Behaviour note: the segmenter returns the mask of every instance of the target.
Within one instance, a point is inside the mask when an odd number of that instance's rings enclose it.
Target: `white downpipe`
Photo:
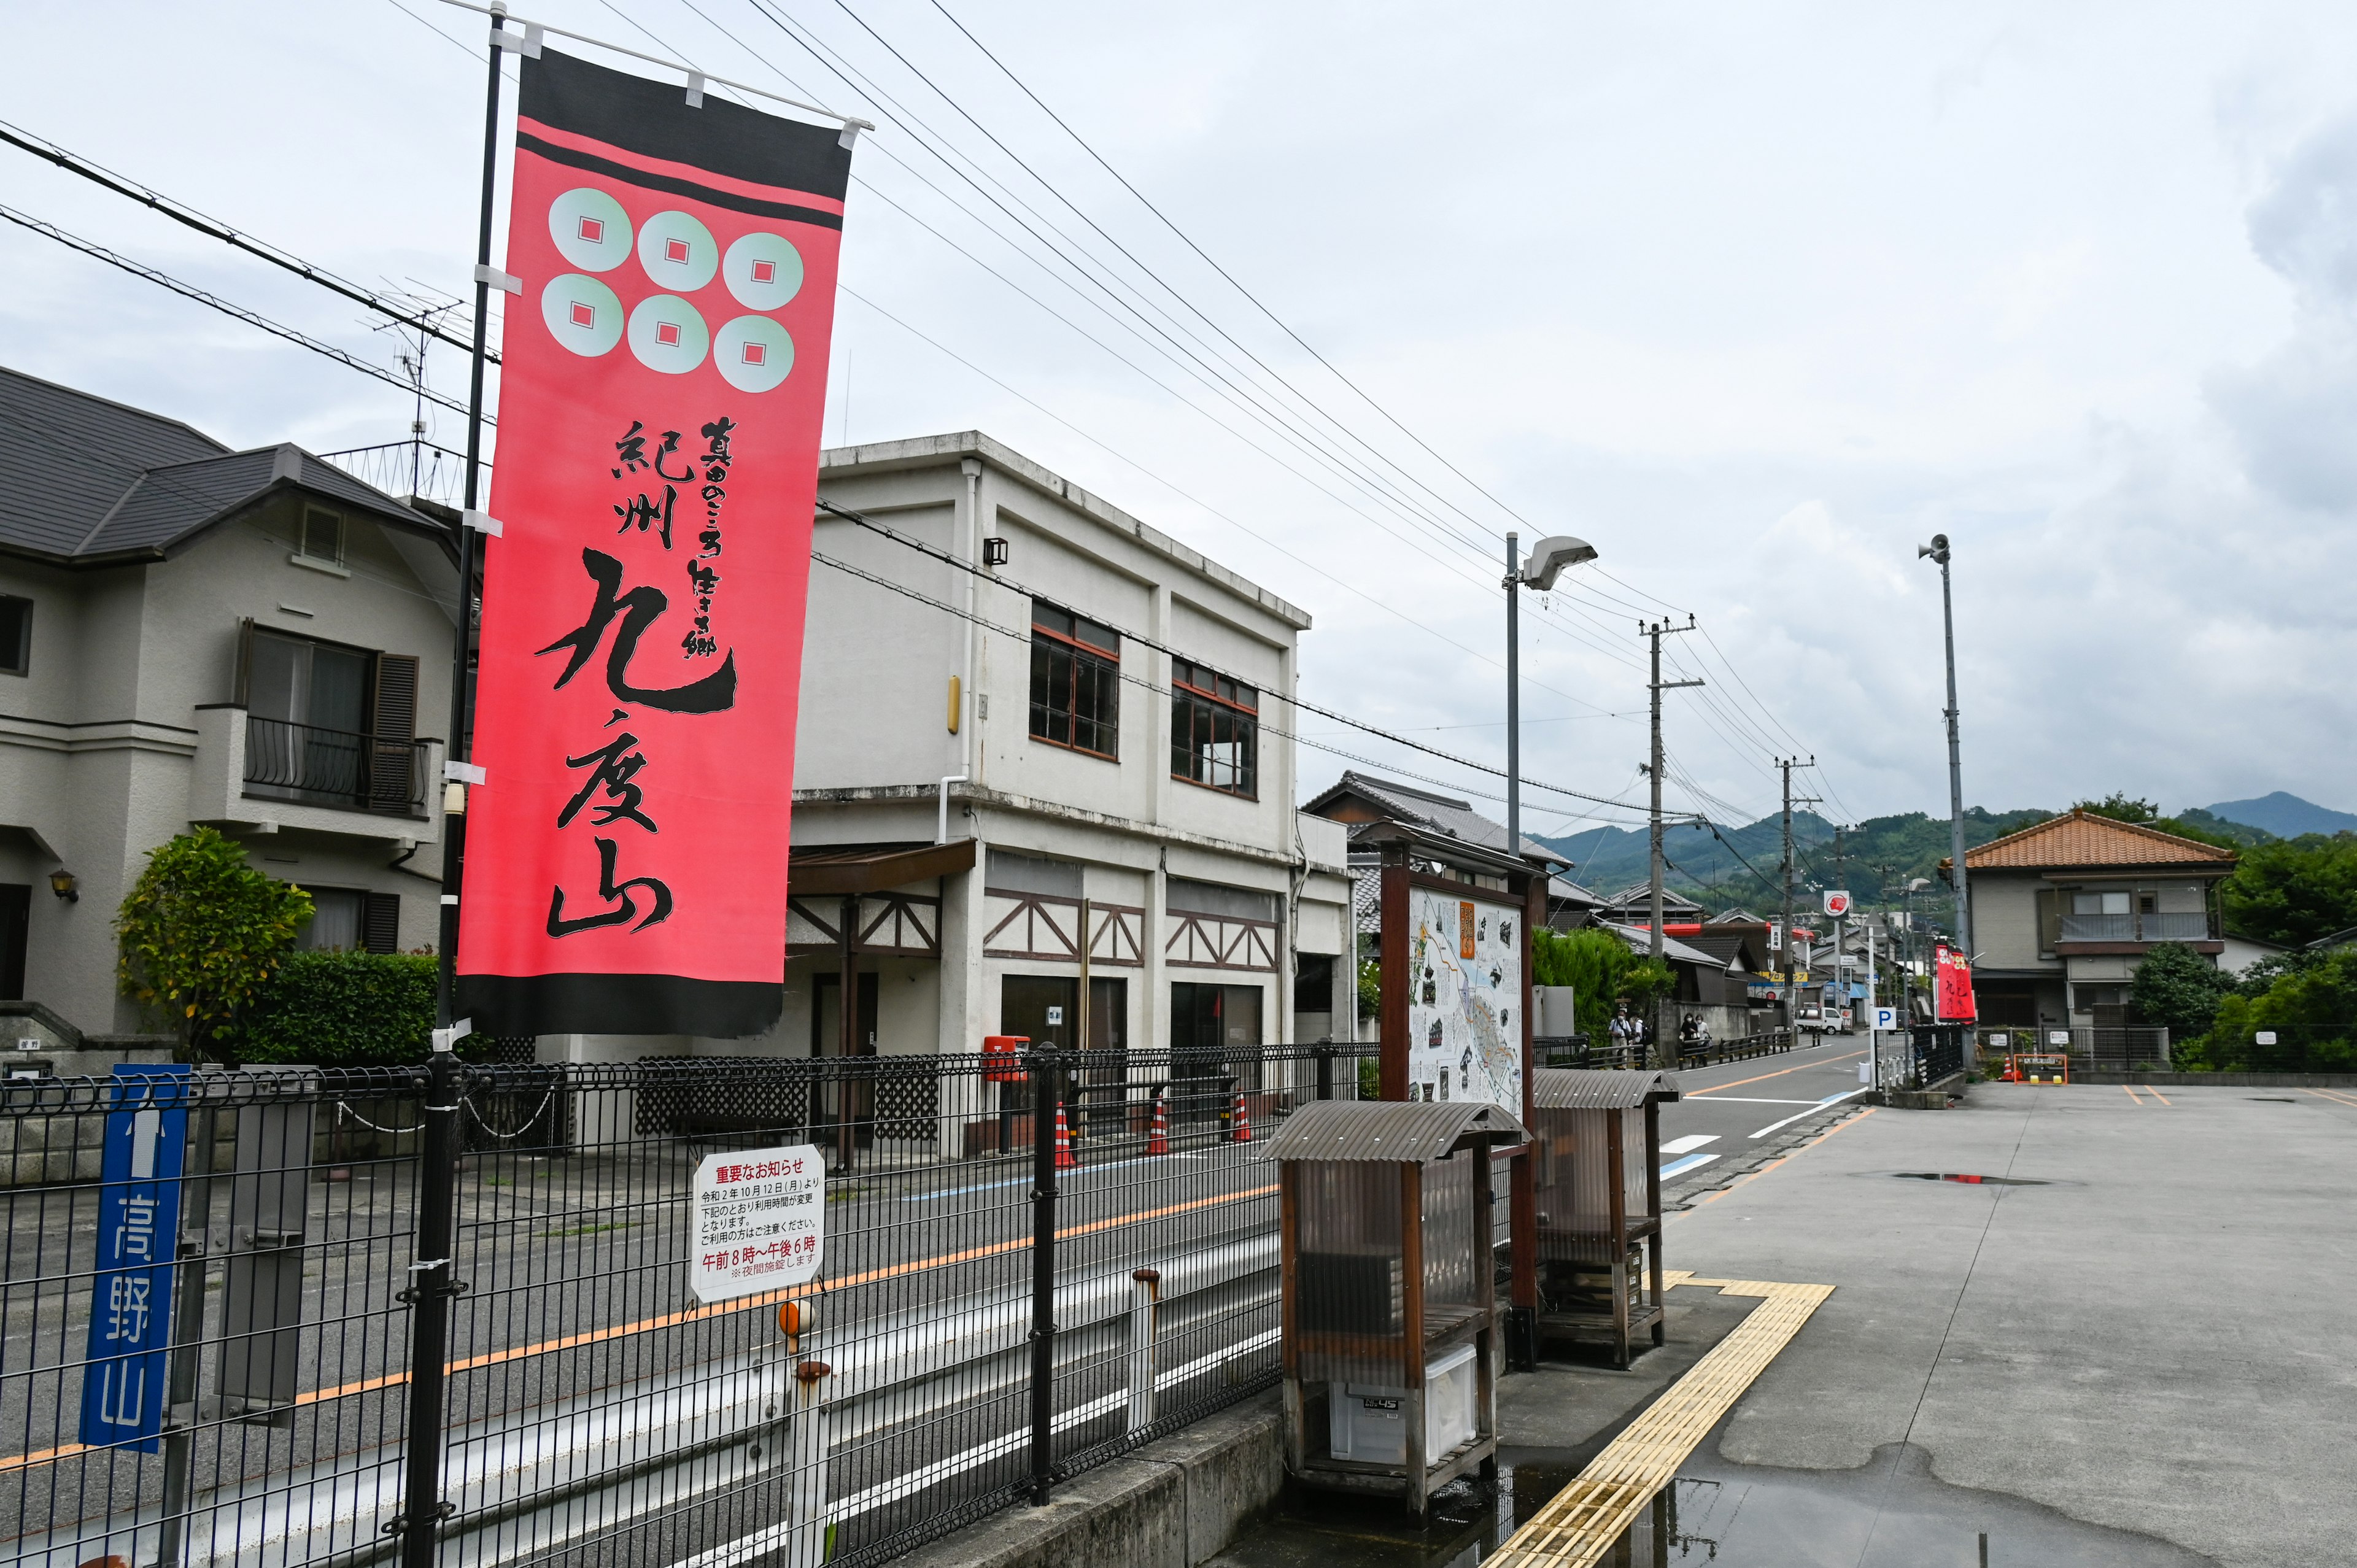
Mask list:
[[[949,813],[950,788],[952,784],[967,782],[967,776],[962,773],[943,777],[939,780],[937,844],[944,844],[949,842]]]

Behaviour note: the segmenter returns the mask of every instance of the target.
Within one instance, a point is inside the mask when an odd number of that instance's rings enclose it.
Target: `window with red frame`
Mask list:
[[[1187,660],[1174,659],[1172,668],[1171,776],[1244,798],[1257,798],[1257,689]]]
[[[1117,757],[1119,700],[1119,635],[1114,629],[1043,601],[1033,600],[1029,734],[1034,738],[1110,759]]]

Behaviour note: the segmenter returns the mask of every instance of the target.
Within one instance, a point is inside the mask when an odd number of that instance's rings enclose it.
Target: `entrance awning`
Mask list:
[[[976,840],[963,839],[940,844],[793,845],[791,854],[788,887],[791,897],[876,894],[911,883],[973,869],[976,862]]]

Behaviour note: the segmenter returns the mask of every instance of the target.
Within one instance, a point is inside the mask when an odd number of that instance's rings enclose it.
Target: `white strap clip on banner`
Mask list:
[[[688,107],[701,108],[704,104],[707,79],[702,71],[689,70],[685,86],[685,102]]]
[[[482,767],[461,761],[446,761],[444,767],[446,780],[478,786],[487,783],[487,772]]]
[[[852,149],[861,129],[874,129],[867,122],[857,120],[845,120],[838,139],[839,145],[846,150]]]
[[[500,521],[482,511],[468,510],[461,512],[461,521],[464,527],[490,537],[501,537],[503,533],[503,525]]]
[[[436,1027],[432,1032],[432,1049],[437,1052],[446,1052],[453,1050],[457,1042],[473,1032],[471,1018],[458,1020],[447,1028]]]
[[[522,288],[522,280],[517,276],[484,263],[479,263],[474,270],[474,281],[497,288],[512,295],[521,295]]]
[[[523,32],[520,35],[508,31],[499,20],[495,20],[491,38],[500,49],[533,59],[541,59],[546,28],[540,23],[525,23]]]

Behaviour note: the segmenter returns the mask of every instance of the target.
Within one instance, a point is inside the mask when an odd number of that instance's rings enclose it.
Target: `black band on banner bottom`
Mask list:
[[[650,171],[580,150],[561,145],[520,130],[515,137],[518,148],[559,164],[598,174],[643,188],[680,196],[727,209],[836,230],[843,229],[843,215],[823,209],[756,198],[704,185],[681,177]]]
[[[778,1021],[782,1010],[783,982],[723,982],[659,974],[566,973],[513,976],[461,973],[457,978],[457,1013],[470,1019],[477,1033],[492,1036],[568,1034],[634,1035],[684,1034],[713,1037],[739,1037],[762,1034]]]

